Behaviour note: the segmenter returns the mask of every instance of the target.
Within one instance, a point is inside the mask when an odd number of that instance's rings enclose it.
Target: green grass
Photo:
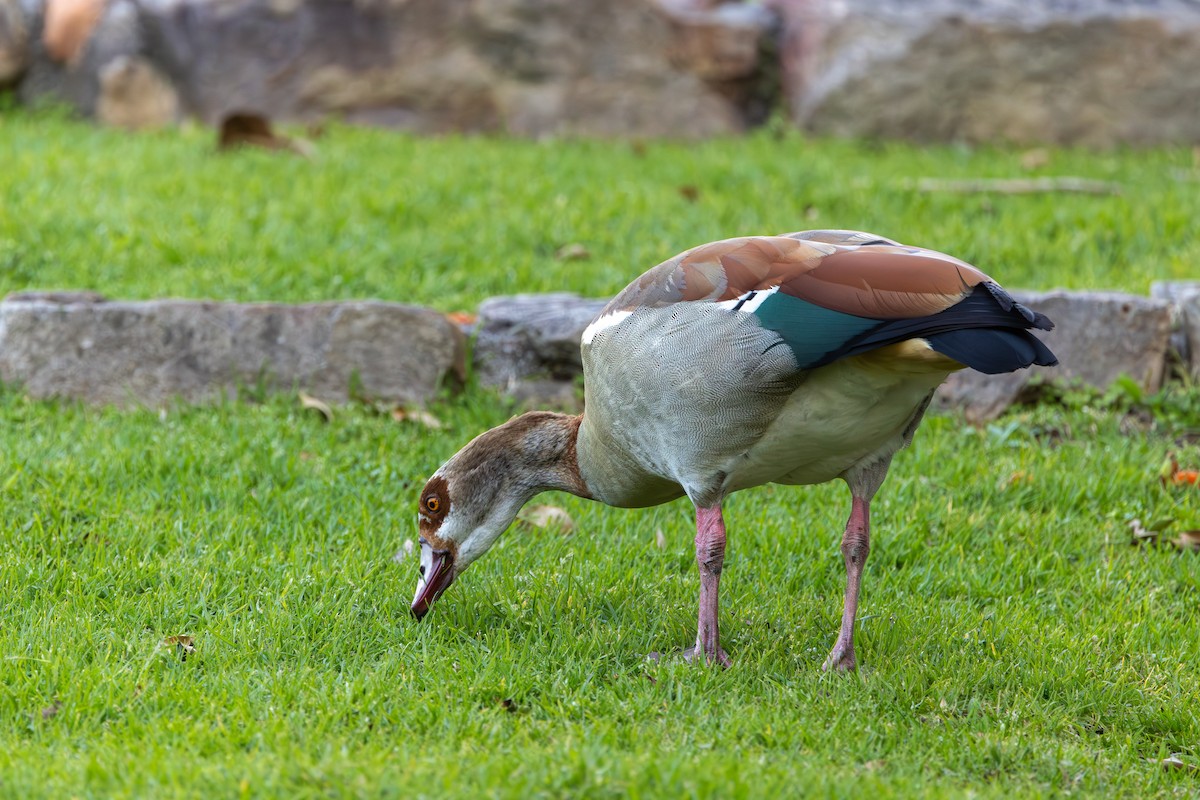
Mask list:
[[[514,529],[455,585],[422,624],[408,617],[417,563],[390,559],[415,534],[415,498],[428,473],[470,437],[513,411],[478,388],[433,407],[446,426],[436,432],[357,405],[337,410],[328,425],[285,396],[204,408],[125,412],[30,401],[13,388],[0,390],[0,797],[363,797],[1160,796],[1198,796],[1200,773],[1153,763],[1172,754],[1200,765],[1200,555],[1129,546],[1128,519],[1175,518],[1174,528],[1200,528],[1200,492],[1159,487],[1156,473],[1167,449],[1197,466],[1200,449],[1175,437],[1200,425],[1200,395],[1190,390],[1147,399],[1123,389],[1104,399],[1071,393],[1065,405],[1023,409],[982,430],[945,416],[928,420],[873,504],[874,544],[865,577],[858,674],[825,676],[819,668],[836,635],[845,575],[837,545],[849,503],[844,487],[760,488],[728,502],[730,545],[723,582],[723,643],[737,663],[724,672],[643,657],[692,643],[698,587],[687,504],[625,512],[554,494],[576,521],[576,533]],[[1122,197],[923,196],[903,187],[913,178],[1019,174],[1020,153],[757,138],[692,145],[517,141],[418,138],[332,127],[313,162],[260,152],[217,156],[202,131],[130,137],[33,114],[0,117],[0,289],[90,287],[115,297],[188,296],[296,301],[369,296],[469,309],[490,293],[562,289],[608,295],[644,267],[691,244],[731,234],[822,226],[862,227],[961,254],[1015,287],[1102,286],[1144,291],[1149,279],[1184,275],[1197,254],[1197,192],[1172,171],[1192,168],[1184,151],[1096,154],[1054,151],[1044,172],[1122,181]],[[565,243],[585,244],[591,260],[559,262],[553,253]],[[166,637],[192,635],[197,649],[185,659]],[[1160,420],[1148,428],[1124,410],[1149,406]],[[679,195],[681,184],[700,188],[695,204]]]
[[[980,266],[1006,285],[1022,288],[1113,288],[1145,293],[1152,279],[1194,277],[1200,254],[1200,191],[1190,149],[1131,152],[1052,151],[1045,166],[1026,171],[1020,150],[943,148],[811,140],[795,134],[696,143],[563,141],[535,142],[464,137],[428,139],[334,126],[318,141],[314,160],[260,151],[218,154],[210,130],[135,136],[69,123],[51,114],[0,116],[0,292],[28,288],[89,288],[119,298],[178,296],[241,300],[304,301],[367,297],[416,302],[447,310],[472,309],[485,296],[522,291],[568,290],[597,297],[613,295],[636,274],[687,247],[728,236],[823,227],[859,228],[950,252]],[[921,194],[912,185],[921,177],[960,178],[1066,174],[1121,182],[1121,196]],[[590,260],[561,262],[554,254],[570,243],[585,246]],[[695,203],[680,193],[683,186],[696,189]]]
[[[1174,754],[1200,764],[1200,637],[1197,633],[1198,555],[1129,547],[1126,519],[1176,517],[1181,526],[1200,526],[1196,491],[1165,492],[1154,477],[1169,439],[1163,431],[1124,435],[1118,416],[1084,409],[1023,411],[983,431],[936,417],[899,461],[874,507],[875,537],[866,577],[858,675],[826,676],[819,669],[836,633],[844,578],[837,542],[848,504],[844,487],[759,489],[734,496],[727,511],[732,540],[723,583],[725,643],[737,664],[726,673],[643,659],[647,652],[685,646],[694,636],[697,583],[686,503],[633,513],[553,495],[577,521],[576,533],[516,529],[459,581],[421,624],[407,616],[417,563],[389,559],[414,534],[414,496],[432,466],[478,430],[504,420],[508,411],[479,392],[438,407],[446,429],[434,432],[359,408],[341,409],[328,425],[287,399],[157,414],[34,403],[11,391],[0,398],[0,677],[0,792],[10,796],[252,795],[441,797],[862,795],[901,796],[1195,795],[1200,774],[1169,771],[1148,761]],[[184,660],[164,637],[193,635],[197,651]]]

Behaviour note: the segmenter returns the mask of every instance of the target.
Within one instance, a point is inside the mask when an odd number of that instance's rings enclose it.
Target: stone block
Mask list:
[[[204,402],[235,395],[239,386],[260,386],[286,391],[296,387],[328,401],[345,401],[354,390],[365,398],[398,403],[421,403],[431,398],[447,380],[461,379],[465,346],[461,332],[440,313],[419,307],[372,301],[298,305],[225,303],[166,300],[142,302],[110,302],[88,295],[25,293],[0,302],[0,380],[19,384],[34,397],[62,397],[98,404],[162,406],[173,401]]]
[[[822,135],[911,139],[921,141],[1000,141],[1103,146],[1200,141],[1200,8],[1187,0],[1042,0],[768,0],[784,17],[783,69],[785,90],[795,120]]]
[[[1122,375],[1130,376],[1147,392],[1157,391],[1162,383],[1172,323],[1172,307],[1167,301],[1116,293],[1054,291],[1046,293],[1012,292],[1018,301],[1047,315],[1056,324],[1053,331],[1036,333],[1058,356],[1060,363],[1057,367],[1036,367],[1002,375],[984,375],[969,369],[954,373],[937,392],[937,406],[960,408],[971,421],[986,421],[1002,413],[1035,377],[1058,383],[1081,383],[1103,391]]]
[[[566,293],[553,294],[495,297],[484,301],[479,308],[473,359],[476,371],[482,383],[498,387],[523,400],[536,403],[539,398],[557,404],[572,394],[572,383],[582,372],[580,343],[583,331],[608,301],[585,299]]]

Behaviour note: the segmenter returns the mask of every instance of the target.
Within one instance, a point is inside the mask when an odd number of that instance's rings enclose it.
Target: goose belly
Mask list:
[[[949,373],[904,374],[873,366],[853,357],[813,371],[787,402],[761,439],[742,456],[741,463],[731,473],[732,491],[769,482],[788,484],[816,484],[832,480],[866,457],[888,455],[903,446],[905,429],[927,396]]]

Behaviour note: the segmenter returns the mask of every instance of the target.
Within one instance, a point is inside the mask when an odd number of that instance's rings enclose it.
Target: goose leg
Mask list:
[[[863,567],[869,553],[869,500],[855,494],[852,501],[852,510],[844,532],[841,548],[847,571],[847,586],[844,598],[844,608],[840,632],[833,648],[824,664],[823,670],[851,671],[857,667],[853,639]]]
[[[699,600],[698,631],[695,647],[685,651],[683,656],[689,661],[703,658],[708,665],[717,662],[726,667],[731,666],[731,660],[719,644],[718,601],[718,590],[725,550],[726,536],[721,507],[719,505],[709,508],[696,508],[697,531],[695,541],[701,587]]]

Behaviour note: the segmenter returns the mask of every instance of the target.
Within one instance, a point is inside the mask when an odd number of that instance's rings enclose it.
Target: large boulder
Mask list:
[[[936,401],[939,406],[960,408],[971,421],[982,422],[996,417],[1015,401],[1034,379],[1066,384],[1078,383],[1104,391],[1121,376],[1131,377],[1146,392],[1156,391],[1162,384],[1172,325],[1173,306],[1166,301],[1124,294],[1056,291],[1047,293],[1013,292],[1018,301],[1047,315],[1056,324],[1053,331],[1036,333],[1059,357],[1059,366],[1037,367],[999,375],[985,375],[969,369],[954,373],[938,391]]]
[[[940,141],[952,140],[1066,143],[1105,146],[1120,143],[1200,142],[1200,6],[1188,0],[921,0],[770,0],[785,18],[784,83],[794,118],[813,131],[826,134]]]
[[[21,384],[32,397],[66,397],[99,404],[162,406],[172,401],[203,402],[234,395],[240,387],[299,388],[328,401],[343,401],[352,396],[398,403],[421,403],[431,398],[447,381],[462,378],[464,351],[463,334],[440,313],[418,307],[371,301],[299,305],[222,303],[170,300],[139,302],[107,302],[95,295],[33,293],[12,296],[0,304],[0,380]]]

